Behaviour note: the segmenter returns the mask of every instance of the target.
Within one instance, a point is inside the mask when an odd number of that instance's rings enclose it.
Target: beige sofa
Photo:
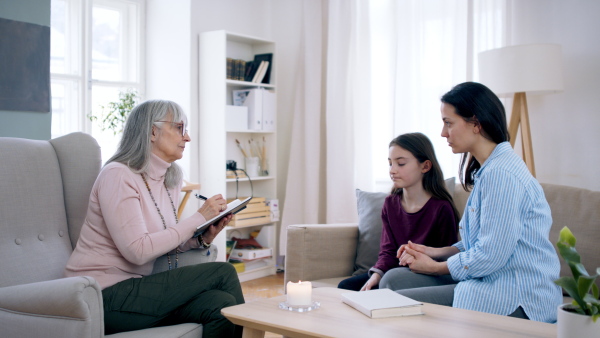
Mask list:
[[[91,190],[101,166],[100,147],[92,137],[83,133],[75,133],[47,141],[42,141],[0,137],[0,257],[0,336],[4,338],[19,337],[104,337],[102,293],[97,282],[91,277],[62,278],[65,265],[77,241],[86,212]],[[202,325],[195,323],[182,324],[114,334],[110,337],[202,337]],[[206,250],[191,250],[179,256],[179,265],[195,264],[213,260],[217,257],[216,248],[212,248],[213,253],[209,257]],[[155,262],[154,273],[167,269],[167,263],[164,255]]]
[[[285,265],[285,282],[303,280],[312,282],[313,287],[336,287],[340,281],[352,275],[355,268],[355,261],[359,239],[358,224],[303,224],[289,226],[287,230],[287,249]],[[550,239],[555,245],[560,229],[566,225],[570,228],[578,240],[576,247],[582,258],[582,262],[586,267],[589,273],[594,274],[597,267],[600,267],[600,192],[565,186],[550,184],[541,184],[552,211],[553,223],[550,234]],[[454,197],[457,208],[462,213],[469,194],[463,190],[461,186],[457,185],[454,190]],[[561,275],[571,275],[569,268],[561,258]]]

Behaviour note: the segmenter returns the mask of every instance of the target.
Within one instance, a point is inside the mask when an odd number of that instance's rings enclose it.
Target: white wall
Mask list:
[[[145,99],[164,99],[173,101],[181,105],[190,120],[188,124],[192,127],[196,115],[192,113],[193,105],[197,97],[192,88],[192,81],[197,81],[197,72],[192,74],[191,65],[196,61],[193,57],[190,43],[192,36],[190,18],[190,0],[147,0],[146,7],[146,51],[145,55],[146,63],[146,86]],[[192,159],[190,148],[196,148],[193,141],[184,153],[184,157],[178,163],[184,171],[186,180],[197,182],[197,178],[191,173]],[[192,136],[193,130],[189,130]]]
[[[600,190],[600,175],[598,171],[600,167],[600,133],[598,129],[600,125],[600,44],[598,38],[600,31],[600,21],[597,16],[600,12],[600,1],[592,0],[538,0],[516,1],[511,2],[512,11],[510,18],[512,25],[510,40],[512,45],[531,43],[556,43],[563,46],[565,90],[560,93],[543,96],[528,96],[528,104],[537,177],[540,182],[558,184],[586,188],[592,190]]]

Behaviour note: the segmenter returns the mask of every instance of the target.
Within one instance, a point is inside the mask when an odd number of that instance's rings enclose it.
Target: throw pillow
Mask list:
[[[358,225],[359,235],[353,276],[365,273],[377,262],[380,246],[380,242],[382,227],[381,213],[385,199],[388,195],[387,193],[377,192],[366,192],[356,189],[358,217]]]
[[[452,178],[445,179],[445,184],[446,188],[452,197],[453,195],[454,197],[455,185],[455,177],[450,177]]]

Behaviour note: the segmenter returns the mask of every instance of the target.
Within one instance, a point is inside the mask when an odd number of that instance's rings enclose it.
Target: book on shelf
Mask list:
[[[233,76],[234,70],[234,59],[232,58],[226,58],[226,78],[229,79],[233,80],[234,78],[234,74]]]
[[[246,61],[239,59],[235,59],[235,75],[234,80],[243,81],[244,79],[245,73]]]
[[[270,82],[272,65],[273,63],[273,54],[271,53],[265,53],[263,54],[258,54],[254,56],[254,60],[255,64],[257,62],[262,63],[262,61],[265,61],[266,66],[264,70],[264,74],[262,75],[260,80],[253,81],[251,82],[269,84]]]
[[[252,82],[253,79],[260,65],[260,62],[251,61],[247,61],[246,64],[246,70],[244,78],[244,81],[248,82]]]
[[[382,318],[400,316],[422,315],[422,303],[405,296],[399,294],[389,289],[378,289],[365,291],[341,293],[342,301],[352,307],[371,318]]]
[[[254,83],[262,83],[267,71],[269,66],[269,62],[267,61],[261,61],[261,63],[252,81]]]

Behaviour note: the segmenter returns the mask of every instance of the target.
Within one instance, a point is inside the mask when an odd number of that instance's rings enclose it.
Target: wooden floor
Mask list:
[[[275,275],[269,276],[244,282],[241,283],[243,293],[246,302],[248,303],[261,298],[269,298],[284,295],[284,272],[279,272]],[[267,331],[264,338],[280,338],[284,336],[268,332]]]

